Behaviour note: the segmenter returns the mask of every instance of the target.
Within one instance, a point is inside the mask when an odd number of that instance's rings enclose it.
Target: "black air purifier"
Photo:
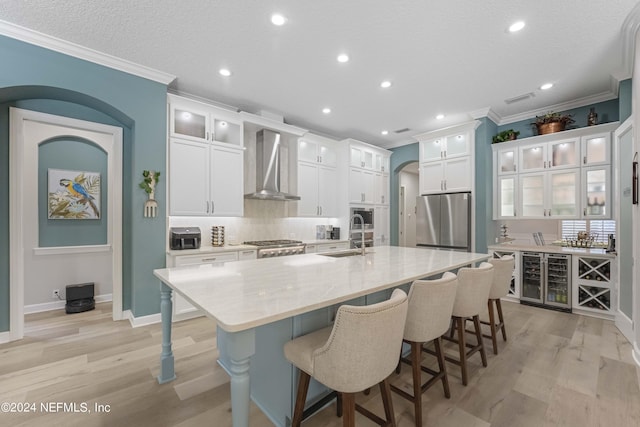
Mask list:
[[[94,282],[71,285],[66,286],[66,301],[65,309],[67,314],[83,312],[93,310],[95,307],[94,292]]]

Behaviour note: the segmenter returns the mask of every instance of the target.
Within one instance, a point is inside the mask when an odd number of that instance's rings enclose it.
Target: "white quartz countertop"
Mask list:
[[[303,241],[303,243],[308,245],[327,244],[348,243],[350,243],[349,240],[337,240],[326,239],[322,240],[307,240]]]
[[[259,247],[252,245],[237,244],[239,245],[228,245],[213,247],[215,246],[208,245],[202,246],[198,249],[172,250],[168,250],[167,254],[171,256],[175,256],[194,255],[214,253],[241,251],[246,250],[255,250]]]
[[[328,306],[463,266],[488,259],[489,255],[485,254],[385,246],[369,248],[365,256],[334,258],[316,254],[311,254],[227,263],[223,265],[200,265],[154,270],[154,275],[218,323],[220,327],[229,332],[241,331]]]
[[[596,255],[602,257],[616,258],[616,252],[610,253],[606,252],[606,250],[601,248],[589,248],[565,247],[554,245],[545,245],[541,246],[531,245],[525,245],[509,243],[504,243],[502,244],[489,245],[487,249],[494,250],[511,250],[535,252],[554,253],[573,255]]]

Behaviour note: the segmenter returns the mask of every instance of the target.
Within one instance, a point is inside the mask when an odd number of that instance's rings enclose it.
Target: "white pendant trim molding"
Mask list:
[[[176,79],[176,76],[170,74],[101,52],[67,41],[1,20],[0,21],[0,34],[8,37],[64,54],[133,75],[168,85]]]
[[[159,313],[154,314],[145,316],[135,317],[130,309],[123,312],[123,318],[128,319],[132,327],[135,328],[154,324],[161,323],[161,314]]]

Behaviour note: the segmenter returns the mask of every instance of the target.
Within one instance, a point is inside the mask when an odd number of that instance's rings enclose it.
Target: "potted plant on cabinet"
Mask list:
[[[510,130],[505,130],[499,133],[493,137],[492,142],[493,143],[498,143],[513,140],[515,140],[520,133],[519,131],[515,131],[512,129],[508,129]]]
[[[536,116],[535,122],[530,124],[536,126],[539,135],[541,135],[558,132],[565,130],[566,126],[574,123],[575,121],[570,114],[562,114],[558,112],[553,112],[551,111],[541,116]]]

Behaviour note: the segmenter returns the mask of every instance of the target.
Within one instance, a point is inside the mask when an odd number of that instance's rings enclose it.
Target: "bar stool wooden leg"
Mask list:
[[[343,408],[342,393],[337,392],[336,403],[336,413],[337,417],[342,417],[343,415]]]
[[[387,426],[395,427],[396,425],[395,420],[392,400],[390,387],[389,382],[387,377],[380,384],[380,390],[384,406],[385,416],[387,422]]]
[[[297,394],[296,398],[293,418],[292,423],[292,427],[300,427],[303,417],[304,408],[306,401],[306,397],[310,380],[310,375],[303,371],[300,371]]]
[[[355,393],[343,393],[343,405],[344,409],[343,418],[343,427],[355,427]]]
[[[486,367],[487,365],[487,360],[482,337],[482,332],[481,334],[479,315],[475,315],[474,317],[473,315],[473,320],[476,332],[476,338],[477,338],[483,366]]]
[[[499,321],[501,325],[501,330],[504,342],[505,341],[507,341],[506,331],[504,321],[502,309],[501,304],[501,300],[497,298],[496,303],[498,313]]]
[[[497,335],[495,320],[495,316],[493,304],[494,299],[489,299],[488,301],[489,323],[492,343],[493,349],[493,353],[497,355],[498,354],[497,343],[496,335]]]
[[[458,335],[458,339],[460,358],[460,364],[461,368],[462,378],[463,385],[467,385],[468,381],[467,366],[466,362],[467,357],[465,337],[465,329],[464,325],[465,323],[465,319],[457,317],[455,319]]]
[[[415,426],[422,426],[422,390],[421,367],[421,353],[422,343],[411,342],[411,350],[413,382],[413,399],[415,415]]]
[[[444,392],[446,398],[450,398],[450,392],[447,371],[446,373],[446,368],[444,354],[442,346],[442,339],[443,338],[439,337],[433,340],[434,344],[437,355],[437,358],[440,372],[443,372],[442,381]]]

